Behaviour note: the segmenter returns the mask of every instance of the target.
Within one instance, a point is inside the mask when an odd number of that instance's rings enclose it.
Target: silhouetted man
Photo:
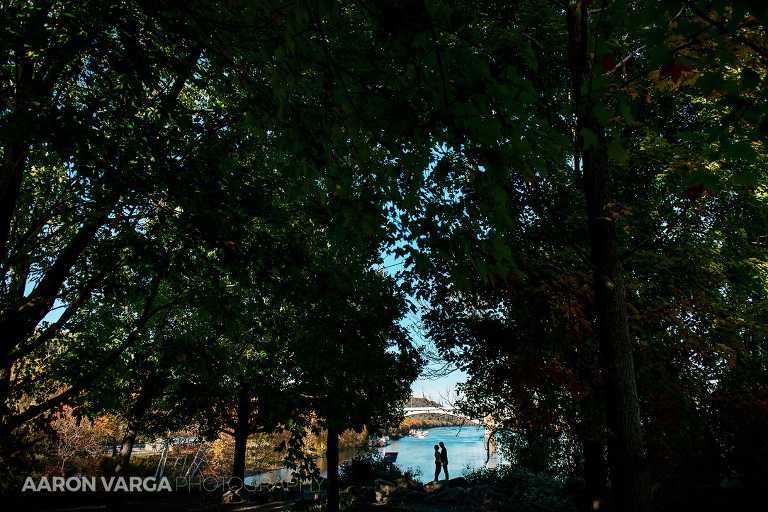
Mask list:
[[[440,450],[440,461],[445,474],[446,480],[449,480],[447,451],[443,442],[439,442]],[[439,473],[439,467],[438,469],[438,475]]]

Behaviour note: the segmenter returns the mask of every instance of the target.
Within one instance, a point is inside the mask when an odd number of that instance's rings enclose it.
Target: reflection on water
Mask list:
[[[280,482],[288,482],[293,480],[293,470],[289,468],[281,468],[283,469],[270,470],[245,479],[247,485],[257,485],[261,483],[267,483],[272,484]],[[358,454],[358,450],[354,448],[340,450],[339,455],[339,461],[343,462],[351,459]],[[324,456],[314,460],[320,471],[322,477],[327,476],[327,460]]]
[[[468,427],[438,427],[427,430],[428,435],[424,438],[408,437],[393,441],[388,447],[377,448],[380,453],[397,452],[396,465],[402,469],[416,472],[416,479],[425,482],[431,481],[434,475],[434,445],[442,441],[445,445],[448,452],[449,466],[449,473],[452,478],[460,476],[467,467],[479,468],[484,467],[494,468],[498,462],[493,450],[486,465],[485,431],[482,427],[470,426]],[[246,479],[247,484],[273,483],[291,480],[292,471],[288,468],[266,472]],[[340,452],[340,463],[353,458],[357,453],[357,449],[348,449]],[[326,458],[320,458],[315,461],[324,477],[327,473]]]
[[[406,437],[392,442],[390,446],[378,449],[381,453],[392,452],[398,452],[396,464],[403,470],[409,470],[417,472],[417,479],[423,482],[431,481],[434,476],[434,445],[442,441],[446,446],[449,463],[448,467],[451,478],[460,476],[468,466],[476,469],[483,467],[494,468],[498,462],[493,450],[486,464],[487,455],[485,447],[485,431],[482,427],[470,426],[466,427],[438,427],[427,430],[428,435],[424,438]]]

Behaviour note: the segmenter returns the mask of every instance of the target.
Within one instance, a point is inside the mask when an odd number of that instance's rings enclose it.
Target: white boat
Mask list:
[[[423,438],[427,437],[428,433],[426,431],[419,429],[413,429],[409,431],[409,435],[415,437],[419,438]]]
[[[368,442],[369,446],[374,447],[382,447],[390,445],[390,439],[387,435],[383,437],[378,437],[370,438]]]

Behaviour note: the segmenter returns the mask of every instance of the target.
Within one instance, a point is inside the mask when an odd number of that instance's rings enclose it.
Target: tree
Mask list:
[[[661,158],[671,147],[675,148],[671,153],[684,152],[688,155],[695,154],[703,161],[713,158],[712,154],[706,156],[688,146],[686,140],[672,135],[679,130],[688,131],[689,135],[704,129],[703,119],[708,115],[712,119],[723,119],[723,111],[716,108],[701,109],[691,97],[680,94],[677,98],[664,94],[668,80],[677,85],[680,80],[680,75],[686,71],[679,62],[676,68],[666,47],[648,45],[648,54],[662,55],[665,66],[673,66],[674,76],[662,68],[663,74],[655,74],[641,68],[646,62],[652,69],[654,60],[644,61],[638,58],[640,69],[637,74],[626,73],[624,82],[612,83],[615,71],[629,68],[630,59],[622,57],[618,66],[619,58],[607,52],[619,49],[611,46],[610,40],[602,41],[602,33],[587,45],[584,37],[588,37],[587,2],[579,4],[572,2],[568,12],[570,20],[569,33],[573,44],[570,60],[573,70],[582,75],[574,77],[575,89],[571,94],[571,98],[581,98],[580,104],[573,109],[576,115],[575,132],[581,136],[576,148],[574,180],[579,180],[578,171],[584,171],[585,180],[591,177],[593,182],[585,181],[585,198],[592,206],[587,208],[588,217],[587,222],[591,227],[591,259],[583,261],[598,276],[596,291],[604,283],[610,267],[614,275],[608,280],[616,286],[618,276],[622,281],[627,278],[619,265],[624,261],[632,262],[649,257],[647,252],[641,258],[641,252],[651,240],[657,252],[661,242],[667,242],[666,248],[679,244],[689,266],[693,260],[698,268],[707,268],[711,263],[711,252],[706,248],[708,244],[717,245],[723,242],[713,239],[702,239],[702,234],[694,235],[686,241],[676,236],[670,236],[673,230],[682,229],[684,234],[689,230],[679,222],[697,224],[696,215],[702,215],[701,225],[709,227],[712,217],[704,203],[690,201],[699,198],[706,188],[712,193],[717,193],[713,187],[717,179],[705,173],[679,169],[678,173],[688,180],[687,196],[682,202],[676,197],[687,189],[682,177],[675,177],[673,189],[665,188],[653,180],[668,162],[661,162]],[[472,246],[469,258],[482,259],[476,266],[484,271],[486,284],[464,278],[462,287],[455,288],[447,294],[448,300],[460,293],[468,297],[457,304],[441,305],[448,311],[461,311],[462,307],[466,308],[464,315],[478,315],[476,325],[466,324],[458,327],[468,339],[481,338],[472,364],[482,365],[498,356],[496,351],[498,347],[492,340],[506,336],[525,339],[526,327],[521,325],[516,315],[513,334],[505,332],[499,336],[490,334],[488,325],[494,325],[497,316],[507,314],[511,306],[503,303],[504,290],[484,291],[488,287],[510,286],[516,290],[522,287],[510,272],[499,266],[502,254],[500,241],[507,241],[512,247],[511,259],[515,262],[527,262],[526,258],[517,254],[514,248],[519,244],[535,254],[540,240],[550,240],[540,233],[532,237],[537,241],[525,240],[521,242],[514,231],[482,216],[483,211],[492,211],[493,204],[498,204],[494,197],[486,197],[487,206],[475,206],[474,202],[483,198],[483,187],[487,191],[490,185],[502,188],[506,194],[504,211],[528,230],[537,227],[528,221],[531,217],[551,220],[550,229],[554,228],[561,235],[561,243],[571,245],[577,257],[583,255],[584,251],[574,240],[579,240],[578,235],[568,236],[568,230],[561,228],[566,224],[560,216],[563,209],[557,207],[556,199],[568,189],[557,190],[559,181],[568,176],[567,172],[559,172],[557,176],[552,176],[554,165],[538,167],[549,172],[543,176],[529,176],[527,181],[542,193],[531,192],[527,199],[528,212],[523,208],[515,208],[518,203],[509,200],[508,194],[523,195],[526,189],[524,184],[508,184],[486,171],[494,169],[488,164],[483,175],[472,169],[470,164],[457,164],[463,166],[460,171],[452,171],[452,164],[447,158],[442,171],[443,176],[465,172],[472,193],[466,195],[468,206],[454,201],[446,207],[446,211],[466,212],[468,218],[479,216],[488,227],[476,246]],[[623,311],[627,308],[621,304],[625,296],[630,302],[629,309],[634,312],[631,323],[629,318],[622,320],[623,328],[615,325],[606,332],[600,331],[597,338],[601,338],[602,378],[608,388],[614,387],[613,392],[618,393],[617,385],[621,385],[630,394],[620,401],[617,394],[611,398],[609,393],[608,410],[614,416],[609,421],[610,432],[613,437],[609,437],[614,447],[610,452],[615,461],[611,463],[611,475],[621,504],[630,501],[638,506],[650,506],[643,478],[632,478],[631,473],[645,467],[639,436],[639,415],[635,415],[637,399],[632,398],[634,385],[635,373],[631,368],[632,357],[628,347],[629,341],[624,333],[630,330],[635,334],[635,349],[643,364],[660,365],[659,359],[651,363],[645,357],[648,338],[652,336],[664,340],[660,346],[672,348],[678,346],[666,323],[653,324],[650,318],[638,318],[636,301],[639,297],[646,304],[651,301],[641,295],[621,293],[609,301],[610,294],[604,295],[601,303],[600,294],[596,296],[596,319],[620,320],[622,315],[607,313],[609,305]],[[723,297],[718,298],[716,279],[701,282],[701,276],[691,275],[684,285],[676,283],[675,299],[658,308],[670,307],[677,300],[682,305],[687,303],[685,293],[681,289],[694,290],[697,306],[719,318],[722,313],[717,304]],[[639,279],[657,280],[675,260],[668,251],[666,256],[660,253],[651,256],[650,264],[632,264],[630,278],[634,287]],[[699,397],[706,396],[706,378],[713,379],[718,362],[707,360],[704,364],[711,372],[700,381],[694,366],[702,363],[701,357],[709,351],[709,355],[717,358],[717,351],[701,347],[694,356],[690,354],[681,358],[691,357],[698,358],[696,363],[686,367],[682,372],[691,378],[689,390]],[[498,382],[499,376],[487,375],[489,368],[473,367],[485,388],[474,388],[480,395],[471,397],[474,401],[487,400],[494,394],[487,386],[494,382]],[[697,333],[722,342],[725,338],[711,331],[712,321],[703,314],[695,321]],[[617,18],[611,18],[614,6],[595,11],[599,17],[597,24],[610,31],[615,30]],[[434,255],[431,264],[441,267],[445,256],[441,257],[439,251],[455,256],[445,249],[451,245],[429,241],[424,245],[429,245]],[[543,45],[536,34],[530,35],[537,57],[548,60],[552,58],[546,51],[552,49],[548,38]],[[529,275],[533,266],[517,263],[518,279],[535,284],[538,274]],[[653,117],[649,116],[644,128],[653,127],[650,131],[643,132],[643,128],[638,128],[644,100],[653,105]],[[698,398],[665,395],[667,401],[682,407],[691,407]],[[633,102],[630,98],[637,98],[640,87],[636,84],[640,75],[650,78],[644,82],[646,92],[642,102]],[[679,310],[673,306],[668,313],[686,324],[693,313]],[[742,167],[734,170],[737,184],[748,184],[745,175],[755,176]],[[650,416],[658,420],[659,406],[646,400],[646,419]],[[622,363],[616,358],[610,365],[606,359],[616,347],[624,347]],[[622,449],[634,451],[635,470],[620,465],[633,459],[626,454],[618,456]],[[619,142],[623,137],[630,145],[633,162],[627,166],[627,156]],[[603,52],[608,53],[600,66],[600,52],[592,50],[595,56],[583,53],[585,48],[590,49],[599,44]],[[658,12],[645,12],[645,17],[641,20],[657,22],[664,19]],[[643,368],[639,377],[646,386],[654,378],[658,384],[661,373],[655,373],[651,380],[645,380],[647,368]],[[472,224],[466,222],[453,232],[464,234],[472,232]],[[467,275],[455,264],[450,267],[449,282],[453,276]],[[660,41],[640,32],[638,36],[644,42],[658,45]],[[644,170],[641,164],[633,163],[638,158],[646,162],[654,160],[652,170]],[[606,186],[612,182],[620,186],[609,198]],[[618,340],[624,340],[615,347],[604,345],[605,340]],[[442,240],[455,239],[448,228]],[[739,339],[728,338],[728,345],[735,346],[739,344]],[[631,230],[631,236],[619,235],[618,229]],[[522,303],[513,307],[525,311],[527,298]],[[527,367],[542,372],[543,368],[535,363]],[[639,219],[635,222],[629,222],[628,217],[632,212]],[[619,435],[618,423],[624,422],[624,434]],[[438,192],[434,195],[443,201],[447,194]],[[436,322],[444,321],[452,313],[444,314],[444,318],[435,318]],[[551,270],[549,280],[556,282],[556,274]],[[663,119],[664,127],[657,127],[656,119]],[[606,114],[605,107],[616,113],[615,117]],[[643,494],[644,499],[630,498],[633,494]],[[664,152],[658,155],[650,156],[651,151],[658,152],[661,147]],[[606,243],[612,246],[611,250],[600,249]],[[643,9],[636,8],[632,14],[643,13]],[[624,247],[623,253],[616,248],[615,243]],[[648,133],[654,129],[659,130],[660,135]],[[439,302],[441,294],[434,294],[435,300]],[[516,350],[511,348],[501,353],[507,354]],[[647,425],[658,425],[650,418]],[[539,395],[540,404],[546,403],[543,397]],[[435,273],[429,273],[429,279],[435,279]],[[569,211],[565,218],[570,220],[572,215]],[[617,370],[622,370],[621,374],[610,374]],[[523,291],[515,297],[520,301]],[[693,420],[687,425],[694,425],[698,420]],[[546,393],[546,389],[538,387],[539,391]],[[678,268],[673,275],[681,275]],[[546,306],[538,314],[546,313]],[[632,4],[627,4],[627,9],[633,9]],[[682,386],[678,380],[674,387]],[[499,196],[499,192],[494,190],[493,195]],[[615,445],[623,442],[624,448]],[[657,31],[654,36],[662,39]],[[692,44],[686,44],[685,48],[691,48]],[[611,132],[606,132],[604,127],[610,128]],[[632,442],[638,442],[632,450]],[[716,142],[714,146],[709,146],[717,151]],[[546,257],[553,258],[550,251]],[[544,407],[548,413],[553,409]],[[557,98],[554,93],[548,98]],[[542,201],[542,196],[551,199]],[[696,251],[692,259],[691,250]],[[591,315],[588,308],[583,311]]]
[[[512,228],[540,208],[593,277],[594,317],[605,396],[611,476],[620,506],[646,511],[650,504],[633,357],[638,356],[631,307],[637,289],[624,290],[634,276],[623,265],[672,231],[690,212],[668,195],[642,207],[652,216],[637,223],[650,232],[630,241],[618,229],[623,211],[614,199],[633,187],[627,164],[635,154],[667,149],[701,168],[672,167],[689,181],[680,186],[692,200],[717,191],[718,176],[731,174],[740,186],[755,185],[753,158],[761,158],[764,57],[761,14],[747,2],[717,3],[703,9],[698,2],[645,4],[623,1],[598,5],[570,0],[527,4],[431,2],[218,5],[200,2],[188,8],[111,10],[93,5],[98,29],[70,32],[71,18],[57,13],[79,13],[79,7],[61,3],[61,11],[16,5],[7,19],[16,38],[5,47],[13,77],[13,107],[3,113],[8,140],[2,177],[11,192],[0,210],[20,212],[53,196],[62,238],[44,236],[45,215],[27,237],[21,223],[8,231],[16,236],[3,254],[6,278],[0,324],[14,336],[4,355],[5,409],[12,407],[11,366],[19,353],[41,347],[32,332],[60,294],[72,315],[111,269],[121,266],[114,251],[164,209],[146,198],[162,196],[167,216],[187,220],[192,234],[226,233],[210,267],[244,261],[246,252],[227,247],[235,232],[203,208],[235,191],[237,206],[224,215],[243,221],[240,187],[260,198],[259,184],[274,173],[287,178],[276,186],[313,207],[313,228],[354,228],[343,232],[400,242],[398,252],[411,258],[419,273],[452,258],[470,265],[456,265],[446,280],[460,294],[479,278],[505,287],[517,277]],[[584,200],[583,216],[564,220],[548,209],[551,193]],[[62,113],[74,113],[84,134],[71,156],[48,141],[66,141]],[[30,183],[33,162],[51,176],[69,176],[52,196]],[[641,117],[645,103],[683,107],[662,126]],[[261,144],[292,163],[252,174],[241,172],[245,161],[262,171]],[[580,218],[589,243],[574,240],[564,227]],[[135,142],[136,124],[162,144]],[[191,199],[171,192],[188,178]],[[107,226],[138,214],[124,231]],[[135,186],[128,171],[151,174]],[[46,115],[38,114],[26,98],[36,98]],[[233,166],[232,147],[247,147]],[[147,13],[156,14],[157,29],[145,23]],[[64,206],[83,203],[80,217]],[[210,142],[220,159],[199,148]],[[27,276],[38,286],[25,296]],[[50,250],[26,258],[37,245]],[[90,129],[103,117],[101,136]],[[147,34],[142,40],[131,36],[137,27]],[[49,244],[26,244],[35,237]],[[137,68],[126,66],[129,52]],[[678,135],[678,120],[688,131]],[[99,90],[110,93],[101,104]],[[39,64],[37,75],[27,64]],[[185,24],[174,21],[183,12]]]
[[[88,371],[79,385],[31,409],[17,409],[21,387],[15,379],[30,368],[29,357],[56,336],[60,338],[63,328],[110,273],[133,264],[123,251],[148,220],[161,216],[169,179],[196,145],[194,126],[199,126],[196,100],[181,95],[200,57],[201,44],[189,26],[159,10],[153,14],[132,4],[119,10],[99,3],[45,2],[13,3],[4,10],[3,69],[6,84],[2,114],[3,156],[0,177],[3,192],[0,201],[0,268],[3,275],[0,320],[4,333],[0,370],[3,438],[34,417],[65,401],[97,376]],[[52,311],[60,311],[56,319],[46,318]],[[147,314],[152,312],[151,301],[147,303]]]
[[[316,273],[316,302],[306,309],[302,319],[301,337],[305,339],[303,349],[296,352],[293,358],[297,366],[294,375],[309,408],[317,415],[320,425],[328,429],[327,455],[328,459],[329,508],[339,510],[338,435],[345,430],[376,432],[398,424],[402,418],[402,405],[411,394],[410,386],[421,368],[421,359],[414,349],[409,335],[400,323],[408,310],[406,299],[391,277],[367,267],[366,262],[330,253]]]

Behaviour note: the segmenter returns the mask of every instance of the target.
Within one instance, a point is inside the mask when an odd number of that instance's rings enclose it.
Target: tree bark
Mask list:
[[[151,403],[158,380],[158,375],[154,365],[150,370],[136,399],[131,406],[128,418],[127,428],[124,434],[121,448],[118,458],[118,462],[115,468],[115,476],[117,477],[129,475],[129,465],[133,447],[144,415]]]
[[[328,496],[327,507],[328,512],[338,512],[340,504],[339,495],[340,478],[339,475],[339,437],[338,432],[335,428],[329,427],[327,438],[327,450],[326,452],[327,466]]]
[[[12,142],[5,146],[0,165],[0,259],[7,253],[11,225],[17,204],[29,152],[29,146]]]
[[[588,97],[581,97],[582,87],[593,77],[587,3],[576,0],[569,0],[567,10],[569,41],[569,55],[573,84],[573,94],[576,99],[577,133],[588,130],[596,136],[597,142],[582,151],[583,184],[587,206],[587,215],[594,273],[597,332],[600,350],[600,367],[604,383],[608,434],[608,462],[617,510],[629,512],[649,512],[652,508],[649,482],[646,466],[627,312],[623,273],[618,246],[618,239],[609,205],[611,201],[611,176],[604,128],[595,117]]]
[[[232,476],[235,483],[244,484],[245,476],[245,468],[247,449],[247,441],[250,434],[249,425],[249,421],[251,410],[251,406],[249,398],[242,391],[238,401],[236,422],[233,431],[235,444],[234,451],[232,471]]]
[[[585,482],[584,499],[585,505],[584,510],[591,511],[600,510],[605,499],[605,494],[607,487],[607,469],[605,464],[604,449],[604,444],[597,440],[587,440],[582,442],[583,455],[584,459],[584,478]]]
[[[605,406],[603,385],[593,384],[594,397],[585,399],[580,402],[579,413],[581,420],[581,427],[577,433],[582,450],[584,467],[583,472],[585,483],[584,493],[580,509],[587,511],[601,510],[605,502],[608,478],[608,470],[605,458]],[[589,379],[591,372],[581,371],[578,377],[583,380]]]

